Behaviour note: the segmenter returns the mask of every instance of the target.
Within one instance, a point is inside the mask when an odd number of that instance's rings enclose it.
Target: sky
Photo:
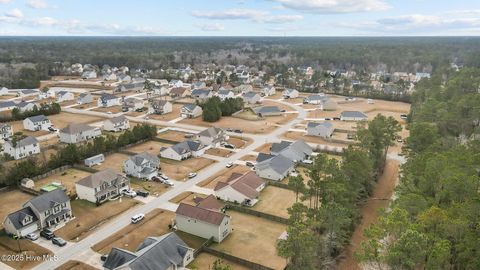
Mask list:
[[[166,0],[95,0],[0,0],[0,36],[476,36],[480,35],[480,0]]]

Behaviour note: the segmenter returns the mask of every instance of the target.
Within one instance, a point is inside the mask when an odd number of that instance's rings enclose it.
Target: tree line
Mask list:
[[[230,116],[234,113],[239,111],[243,109],[244,105],[243,99],[238,97],[236,98],[227,98],[223,101],[218,97],[212,97],[208,99],[203,103],[199,104],[202,108],[203,112],[202,119],[207,122],[215,122],[219,120],[223,116]]]
[[[40,104],[40,107],[37,107],[37,105],[34,105],[32,110],[29,110],[22,112],[18,108],[14,108],[11,113],[11,120],[22,120],[29,117],[40,115],[44,115],[46,116],[58,114],[61,112],[61,108],[60,104],[54,102],[54,103],[49,104],[45,103]]]

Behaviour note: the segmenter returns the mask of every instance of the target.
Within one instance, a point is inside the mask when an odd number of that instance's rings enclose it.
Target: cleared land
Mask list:
[[[228,157],[234,152],[225,149],[215,148],[210,148],[204,153],[211,155],[222,157]]]
[[[110,107],[99,107],[91,110],[93,111],[107,113],[111,112],[112,114],[116,114],[122,112],[122,106],[114,106]]]
[[[123,170],[123,164],[129,157],[128,155],[119,153],[115,153],[105,156],[105,160],[102,164],[94,166],[93,168],[99,170],[104,170],[108,168],[114,169],[114,170],[118,172],[122,172]]]
[[[173,160],[169,159],[161,158],[161,171],[169,177],[175,180],[179,181],[183,181],[187,179],[187,175],[191,172],[196,172],[216,162],[205,158],[197,157],[195,158],[190,158],[186,160],[180,161]]]
[[[212,269],[213,265],[213,263],[217,260],[222,259],[223,263],[230,266],[232,270],[253,270],[250,268],[248,268],[232,262],[230,261],[225,260],[215,256],[208,253],[202,252],[197,256],[193,262],[188,265],[188,268],[193,269],[204,270],[208,270]]]
[[[259,201],[253,206],[253,210],[270,214],[281,217],[288,218],[289,216],[287,209],[292,206],[295,202],[295,192],[290,190],[276,187],[272,186],[267,186],[260,194]]]
[[[191,205],[195,205],[194,199],[200,197],[200,198],[204,198],[208,196],[207,195],[199,193],[191,192],[184,192],[169,200],[170,202],[178,204],[182,202],[183,203],[189,204]]]
[[[130,187],[135,190],[144,190],[149,191],[150,195],[157,196],[161,195],[169,189],[169,187],[161,183],[150,181],[139,180],[137,179],[131,178],[130,181]]]
[[[77,200],[71,201],[72,211],[75,218],[69,222],[63,227],[54,232],[55,234],[67,240],[73,241],[77,241],[82,239],[89,235],[94,229],[118,215],[141,203],[136,200],[123,197],[114,201],[108,201],[98,206],[90,202],[83,200]]]
[[[268,154],[269,152],[270,154],[270,149],[272,145],[272,143],[267,143],[255,149],[255,152],[264,153]]]
[[[236,148],[243,148],[249,145],[254,141],[249,138],[245,138],[243,139],[236,137],[230,136],[230,138],[226,141],[229,143],[235,145]]]
[[[77,123],[91,124],[97,122],[103,121],[104,119],[103,118],[89,115],[79,114],[74,114],[65,112],[61,112],[60,114],[48,116],[48,117],[52,123],[53,123],[55,128],[61,129],[65,127],[73,122],[72,119],[74,119],[74,122]]]
[[[240,159],[240,160],[249,161],[256,161],[257,156],[255,155],[246,155],[241,158]]]
[[[136,145],[128,148],[125,150],[137,153],[147,152],[151,154],[156,156],[160,154],[160,149],[163,147],[169,147],[172,145],[170,144],[154,141],[148,141],[141,144]]]
[[[232,216],[232,233],[224,240],[219,244],[213,244],[211,247],[226,253],[257,263],[276,269],[283,269],[286,265],[286,260],[277,255],[276,246],[277,239],[286,229],[285,225],[264,219],[249,215],[232,211],[228,211],[228,215]]]
[[[171,141],[180,142],[186,140],[185,135],[190,133],[188,133],[174,130],[167,130],[167,131],[160,133],[157,136],[157,138],[159,138]]]
[[[35,181],[35,189],[40,190],[42,186],[47,185],[53,182],[60,183],[66,187],[68,193],[72,194],[76,193],[75,187],[75,183],[81,179],[92,174],[90,173],[75,169],[69,169],[62,172],[57,173],[42,179]]]
[[[32,198],[33,196],[24,192],[23,192],[18,189],[11,189],[4,191],[0,192],[0,220],[3,222],[7,215],[14,211],[21,209],[23,204]],[[0,226],[3,228],[3,223]]]
[[[70,260],[68,261],[59,267],[54,270],[97,270],[97,268],[82,262],[74,260]]]
[[[53,255],[53,253],[47,249],[41,246],[36,244],[32,241],[24,239],[16,240],[6,236],[2,230],[2,234],[0,237],[0,255],[10,255],[8,256],[21,255],[23,252],[23,256],[39,256],[41,257],[49,255]],[[13,257],[12,260],[2,260],[2,262],[15,269],[30,269],[43,261],[41,260],[16,260]]]
[[[248,171],[250,171],[249,167],[238,165],[236,164],[230,168],[222,170],[213,176],[197,184],[199,186],[212,189],[215,187],[218,182],[225,181],[230,177],[232,173],[244,173]]]

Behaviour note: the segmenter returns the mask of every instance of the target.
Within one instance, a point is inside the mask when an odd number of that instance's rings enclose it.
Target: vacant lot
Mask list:
[[[110,252],[111,248],[114,247],[125,249],[134,252],[143,241],[145,238],[159,236],[169,232],[168,225],[172,224],[175,217],[175,213],[164,210],[156,209],[146,214],[143,220],[135,224],[130,224],[114,234],[92,246],[93,250],[102,254],[106,254]]]
[[[177,118],[180,117],[180,112],[183,105],[184,104],[173,104],[172,108],[172,112],[165,114],[162,115],[152,114],[149,115],[149,118],[152,119],[163,121],[169,121]]]
[[[47,249],[29,240],[23,239],[18,240],[18,241],[6,236],[2,230],[0,238],[0,255],[17,255],[22,254],[32,256],[40,256],[53,255],[53,253]],[[2,262],[6,264],[15,269],[30,269],[41,262],[41,260],[2,260]]]
[[[194,199],[200,197],[200,198],[204,198],[208,196],[207,195],[199,193],[191,192],[184,192],[169,200],[170,202],[178,204],[182,202],[183,203],[189,204],[192,205],[196,205],[194,201]]]
[[[70,194],[76,194],[75,187],[75,183],[81,179],[90,175],[90,173],[83,171],[75,169],[69,169],[62,172],[57,173],[45,178],[35,181],[35,189],[40,190],[42,186],[55,182],[59,183],[65,186]]]
[[[220,259],[222,260],[224,264],[229,265],[231,270],[251,270],[251,269],[232,262],[230,261],[225,260],[215,256],[208,253],[202,252],[195,259],[192,263],[188,265],[188,268],[192,269],[205,270],[211,270],[215,261]]]
[[[395,119],[400,123],[405,124],[406,122],[405,120],[400,118],[400,115],[405,113],[405,114],[409,112],[395,112],[383,110],[374,110],[366,113],[368,116],[369,120],[372,120],[379,114],[383,115],[387,117],[391,116]]]
[[[147,191],[151,194],[149,195],[157,196],[161,195],[169,189],[169,187],[161,183],[150,181],[146,181],[133,178],[131,178],[130,183],[130,187],[135,190],[142,190],[142,189]]]
[[[109,113],[116,114],[122,112],[122,106],[114,106],[110,107],[99,107],[91,110],[94,111],[98,112]]]
[[[230,168],[222,170],[213,176],[197,184],[199,186],[212,189],[215,187],[218,182],[225,181],[230,177],[232,173],[244,173],[250,171],[249,167],[238,165],[236,164]]]
[[[276,187],[272,186],[267,186],[260,194],[259,201],[255,204],[253,208],[254,210],[274,215],[281,217],[288,218],[289,216],[287,209],[292,206],[295,202],[295,192],[290,190]]]
[[[7,215],[13,212],[22,208],[23,204],[33,197],[32,195],[23,192],[17,189],[12,189],[0,192],[0,221],[4,221]]]
[[[215,148],[210,148],[204,153],[211,155],[222,157],[228,157],[234,152],[225,149]]]
[[[349,145],[345,143],[332,142],[328,140],[321,138],[322,137],[312,136],[306,135],[306,133],[294,131],[288,131],[282,135],[282,137],[288,140],[297,140],[302,139],[307,142],[312,143],[325,145],[337,147],[346,147]]]
[[[255,121],[251,121],[233,117],[222,117],[219,121],[212,123],[204,122],[201,117],[196,118],[192,119],[185,119],[179,122],[182,123],[189,124],[198,126],[202,126],[206,127],[215,126],[223,128],[227,128],[236,129],[240,127],[244,132],[248,133],[259,134],[264,133],[268,133],[272,131],[276,128],[274,122],[275,118],[280,116],[277,116],[266,119]]]
[[[187,179],[187,175],[191,172],[197,172],[202,169],[216,162],[205,158],[197,157],[195,158],[190,158],[186,160],[179,161],[161,158],[161,171],[169,177],[175,180],[179,181],[183,181]]]
[[[101,171],[106,169],[109,168],[113,169],[118,172],[122,172],[123,170],[123,166],[124,162],[130,157],[128,155],[119,153],[115,153],[105,156],[105,160],[102,164],[94,166],[93,168]]]
[[[255,152],[263,153],[268,154],[270,153],[270,148],[271,150],[272,143],[267,143],[255,149]]]
[[[83,200],[77,200],[71,201],[72,210],[73,214],[76,218],[67,223],[66,225],[55,232],[58,236],[70,241],[77,241],[82,239],[89,235],[92,231],[116,216],[126,211],[130,208],[141,203],[135,200],[124,197],[115,201],[108,201],[99,206],[97,206],[93,203]]]
[[[246,155],[242,157],[241,156],[240,160],[249,161],[256,161],[257,156],[255,155]]]
[[[250,138],[242,138],[230,136],[230,138],[226,141],[229,143],[235,145],[236,148],[243,148],[249,145],[253,142]]]
[[[104,119],[100,117],[93,116],[81,114],[75,114],[63,112],[60,113],[60,114],[48,116],[48,117],[52,123],[53,123],[55,128],[61,129],[65,127],[71,123],[79,123],[90,124],[103,121]]]
[[[70,260],[68,261],[59,267],[54,270],[97,270],[97,268],[82,262],[74,260]]]
[[[249,215],[231,211],[227,212],[232,218],[232,225],[233,231],[221,244],[213,244],[211,247],[221,251],[227,253],[276,269],[283,269],[286,265],[286,260],[277,255],[276,246],[277,239],[286,229],[285,225]]]
[[[141,144],[136,145],[126,149],[128,151],[134,152],[137,153],[147,152],[153,155],[157,156],[160,152],[160,148],[165,147],[169,147],[172,145],[170,144],[153,141],[148,141]]]
[[[191,134],[189,133],[173,130],[167,130],[167,131],[160,133],[157,136],[157,138],[159,138],[171,141],[180,142],[184,141],[186,139],[185,136],[187,134]]]

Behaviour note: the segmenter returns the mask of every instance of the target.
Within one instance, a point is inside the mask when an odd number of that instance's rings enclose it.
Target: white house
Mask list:
[[[169,82],[169,86],[173,88],[176,88],[183,87],[183,82],[180,80],[172,80]]]
[[[61,142],[71,144],[82,142],[87,140],[92,139],[101,135],[101,131],[99,127],[94,127],[81,123],[72,123],[67,126],[61,130],[60,130],[59,134],[59,138]]]
[[[233,92],[234,91],[228,90],[219,90],[217,93],[217,95],[222,101],[228,98],[234,98],[235,96]]]
[[[82,92],[77,99],[77,103],[80,104],[88,104],[93,102],[93,98],[90,92]]]
[[[74,94],[72,92],[64,91],[60,91],[56,93],[56,99],[58,103],[66,101],[74,100],[75,98]]]
[[[132,79],[131,76],[121,73],[117,75],[117,81],[122,83],[125,82],[131,82]]]
[[[266,97],[271,96],[276,94],[276,90],[274,86],[272,85],[267,85],[269,86],[265,86],[262,90],[262,94]]]
[[[126,98],[124,101],[123,107],[127,108],[130,111],[137,111],[142,110],[145,106],[145,101],[141,99],[137,98]]]
[[[12,135],[13,137],[13,130],[10,124],[6,123],[0,123],[0,140],[4,140],[10,138]]]
[[[118,173],[111,169],[107,169],[88,176],[80,180],[75,183],[76,192],[79,199],[87,200],[88,201],[99,204],[113,197],[120,195],[123,190],[129,190],[129,179],[123,175]]]
[[[101,95],[101,96],[97,101],[97,105],[100,107],[105,107],[120,106],[121,104],[121,97],[118,97],[114,95],[106,93],[105,93]]]
[[[37,103],[33,102],[28,102],[22,101],[17,104],[16,105],[20,112],[24,112],[33,110],[35,106],[38,108],[39,108],[39,105]]]
[[[340,119],[343,121],[366,121],[368,120],[368,116],[364,113],[359,111],[343,111],[340,116]]]
[[[35,89],[19,89],[21,90],[17,90],[17,96],[20,97],[26,97],[31,96],[38,95],[39,90]]]
[[[194,118],[198,117],[202,115],[203,111],[201,107],[195,104],[185,104],[181,109],[181,117],[186,118]]]
[[[265,180],[262,179],[253,172],[250,171],[243,174],[234,173],[224,182],[218,182],[214,188],[215,196],[225,201],[235,202],[251,206],[255,205],[258,200],[259,195],[261,191],[265,188],[266,184]]]
[[[203,145],[208,146],[217,147],[223,142],[227,141],[229,138],[224,129],[219,128],[215,127],[210,127],[198,133],[197,136],[198,139]]]
[[[158,115],[164,114],[171,113],[173,109],[173,107],[172,103],[166,100],[156,99],[154,99],[150,101],[148,111],[149,114],[160,114]]]
[[[307,135],[313,136],[317,136],[325,138],[330,138],[334,132],[334,128],[332,123],[328,122],[319,123],[317,122],[309,122],[307,125]]]
[[[105,161],[105,158],[103,154],[99,154],[85,159],[84,162],[85,166],[90,167],[101,164],[101,163]]]
[[[290,97],[290,99],[297,98],[299,96],[299,92],[295,89],[286,88],[283,92],[283,96],[285,99],[289,99]]]
[[[23,120],[23,125],[24,129],[32,131],[37,131],[42,130],[47,131],[52,127],[52,123],[50,121],[46,116],[42,115],[39,115],[35,116],[29,117]]]
[[[170,88],[163,86],[157,86],[159,87],[154,87],[153,90],[154,95],[161,96],[168,95],[170,92]]]
[[[124,162],[124,171],[127,175],[135,177],[142,179],[152,179],[152,177],[156,176],[160,165],[160,159],[157,157],[148,153],[144,152],[130,157]]]
[[[162,147],[160,150],[160,155],[161,157],[180,161],[186,159],[190,157],[197,157],[203,155],[205,151],[204,147],[201,143],[190,140],[187,140],[169,147]]]
[[[103,128],[105,131],[116,132],[117,132],[130,129],[129,121],[125,116],[121,115],[122,116],[119,116],[107,119],[103,122]]]
[[[103,80],[106,81],[116,81],[117,79],[117,77],[115,73],[111,73],[109,74],[104,74],[103,76]]]
[[[97,78],[97,74],[96,71],[90,70],[92,71],[84,71],[81,76],[83,80],[84,79],[93,79]]]
[[[315,95],[310,95],[303,100],[303,103],[308,104],[313,104],[317,105],[323,103],[321,102],[328,99],[325,95],[313,94]]]
[[[222,212],[182,203],[181,202],[176,211],[175,223],[178,230],[198,236],[206,239],[213,238],[214,241],[219,243],[230,234],[231,230],[230,216],[229,216]]]
[[[4,87],[0,87],[0,96],[7,95],[9,94],[9,92],[8,88]]]
[[[5,111],[14,110],[12,109],[17,108],[17,104],[15,102],[11,101],[3,101],[5,102],[0,102],[0,111]]]
[[[17,160],[20,159],[36,154],[40,153],[40,145],[38,141],[35,137],[30,136],[28,137],[27,137],[17,141],[13,140],[6,141],[4,145],[4,152],[12,157]]]
[[[261,106],[263,107],[258,107],[253,109],[254,113],[258,115],[259,117],[276,116],[281,115],[282,113],[282,111],[276,106]]]
[[[212,91],[203,89],[194,89],[191,93],[191,97],[197,100],[202,101],[203,101],[213,96],[213,95]]]
[[[192,82],[192,89],[201,89],[206,88],[206,86],[205,82],[199,81],[194,81],[196,82]]]
[[[261,98],[259,94],[255,92],[251,91],[249,92],[245,92],[247,93],[242,94],[243,101],[246,103],[250,104],[254,104],[259,103]]]

